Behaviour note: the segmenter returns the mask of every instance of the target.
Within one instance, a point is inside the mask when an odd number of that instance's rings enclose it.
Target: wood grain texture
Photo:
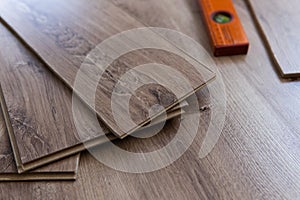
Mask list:
[[[152,113],[148,113],[149,105],[160,104],[164,106],[166,110],[193,93],[213,78],[214,74],[203,65],[187,55],[183,58],[161,50],[148,49],[128,53],[115,60],[107,69],[96,61],[102,61],[113,56],[102,52],[96,57],[90,56],[88,65],[82,69],[84,76],[82,75],[80,88],[74,88],[74,82],[80,66],[86,55],[100,43],[107,38],[123,31],[144,26],[125,12],[115,6],[108,1],[88,1],[80,0],[72,1],[72,5],[63,1],[32,1],[24,0],[6,1],[0,3],[1,16],[6,22],[48,65],[70,88],[74,89],[77,94],[90,108],[94,110],[113,133],[122,138],[138,129],[164,111],[158,110]],[[177,98],[169,92],[153,87],[152,91],[161,91],[157,94],[150,91],[143,99],[134,98],[130,103],[131,114],[135,116],[134,124],[129,120],[125,102],[116,102],[115,111],[121,120],[116,123],[111,106],[113,90],[119,81],[122,86],[119,92],[115,94],[119,97],[131,95],[130,86],[151,81],[158,82],[162,79],[172,81],[178,94]],[[181,72],[190,81],[192,86],[190,90],[183,87],[181,82],[174,79],[174,75],[161,70],[150,75],[138,72],[134,67],[149,63],[155,63],[167,65]],[[124,37],[123,46],[135,47],[136,43],[140,44],[148,39],[152,45],[168,46],[181,52],[180,50],[155,32],[151,32],[152,34],[149,38],[129,37]],[[106,46],[113,55],[120,52],[120,46],[113,43]],[[121,81],[121,77],[127,72],[138,77],[134,81],[126,79]],[[95,75],[103,73],[99,83]],[[93,81],[96,81],[95,93],[93,87]],[[150,84],[145,90],[151,91]],[[95,95],[95,106],[93,103]],[[148,103],[149,99],[154,100]]]
[[[71,157],[41,168],[35,170],[24,174],[19,174],[16,166],[7,130],[3,116],[1,111],[0,114],[0,164],[1,162],[0,169],[0,182],[13,181],[35,181],[40,180],[38,181],[57,180],[75,180],[77,175],[79,162],[80,154]]]
[[[103,130],[92,129],[89,127],[84,127],[85,137],[79,136],[73,121],[72,108],[72,95],[70,90],[57,78],[51,73],[39,59],[36,59],[28,49],[22,45],[20,41],[1,24],[0,27],[0,40],[3,46],[0,50],[0,58],[1,64],[0,68],[4,99],[3,105],[8,107],[7,114],[7,120],[10,136],[13,146],[18,169],[21,172],[27,171],[79,152],[85,149],[83,142],[88,146],[93,146],[103,142],[104,135],[110,133],[103,125]],[[92,118],[92,113],[81,103],[81,117],[88,121]],[[168,115],[168,119],[182,114],[178,106],[171,109]],[[156,124],[163,119],[157,119],[152,123]],[[184,107],[188,105],[186,102],[179,106]],[[111,134],[110,138],[114,137]]]
[[[227,114],[225,126],[220,139],[212,152],[204,159],[199,159],[198,154],[204,133],[199,133],[189,150],[178,160],[168,167],[155,172],[143,174],[130,174],[116,171],[100,163],[87,153],[82,156],[78,180],[73,183],[57,182],[53,183],[41,182],[43,183],[18,184],[12,183],[0,184],[0,192],[2,199],[39,199],[43,198],[54,199],[172,199],[267,199],[284,199],[295,200],[300,196],[299,158],[300,108],[300,85],[299,81],[290,82],[279,79],[263,43],[257,31],[244,1],[234,0],[236,8],[243,23],[252,45],[248,55],[222,58],[213,58],[222,74],[225,83],[227,95]],[[119,5],[150,25],[173,28],[189,35],[210,51],[209,39],[196,1],[192,0],[138,1],[130,0],[122,0]],[[126,139],[119,144],[126,148],[130,148],[130,141]],[[156,144],[160,144],[162,134],[151,141]],[[203,90],[200,100],[210,94]],[[209,109],[206,113],[208,118],[203,118],[204,124],[209,117]],[[175,119],[171,124],[178,124]],[[169,141],[165,137],[164,142]],[[149,148],[147,144],[144,148]]]
[[[14,149],[15,158],[19,172],[23,172],[40,166],[63,157],[63,155],[57,157],[54,155],[57,151],[64,150],[80,143],[80,138],[77,134],[76,128],[73,121],[71,106],[72,102],[71,93],[51,72],[49,72],[41,62],[33,56],[31,52],[18,41],[16,37],[11,33],[1,24],[0,27],[0,39],[3,46],[0,50],[0,59],[1,63],[0,70],[0,74],[4,97],[3,106],[7,106],[7,121],[9,129],[10,138]],[[82,116],[88,118],[89,112],[87,108],[82,107]],[[53,155],[50,161],[44,158]],[[90,136],[95,133],[89,130]],[[82,145],[81,150],[85,149]]]
[[[300,23],[298,17],[300,10],[299,4],[298,0],[284,1],[277,0],[271,1],[248,0],[249,6],[252,12],[258,26],[262,34],[269,49],[271,56],[274,60],[280,74],[284,78],[300,78],[300,67],[298,58],[300,53],[300,27]]]

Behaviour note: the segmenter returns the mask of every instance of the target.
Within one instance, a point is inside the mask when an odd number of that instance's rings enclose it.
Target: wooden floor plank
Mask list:
[[[80,88],[76,88],[76,93],[90,108],[94,109],[102,120],[114,134],[122,138],[136,130],[164,111],[157,111],[150,114],[144,111],[149,109],[148,105],[161,104],[167,109],[187,97],[200,88],[214,77],[213,73],[199,62],[187,56],[183,59],[161,50],[147,49],[140,51],[134,51],[122,56],[116,61],[115,61],[106,69],[101,65],[95,66],[95,60],[92,60],[92,64],[82,70],[88,74],[82,77],[82,82]],[[0,8],[1,12],[1,16],[6,22],[48,65],[68,86],[74,89],[74,82],[80,66],[85,56],[101,42],[107,38],[123,31],[144,26],[129,15],[113,5],[108,1],[98,1],[94,0],[88,2],[81,0],[74,1],[72,4],[62,1],[37,1],[17,0],[15,1],[1,1]],[[114,112],[117,112],[121,120],[117,123],[114,118],[111,106],[113,90],[117,83],[117,80],[128,71],[138,74],[140,77],[133,82],[129,80],[123,80],[121,91],[117,95],[129,95],[130,85],[142,83],[146,80],[158,81],[155,79],[173,80],[178,94],[177,98],[170,96],[170,92],[161,92],[162,97],[158,98],[153,93],[147,93],[148,97],[138,100],[135,97],[130,103],[130,108],[135,117],[133,124],[129,119],[125,103],[121,102],[117,103]],[[154,78],[142,73],[139,73],[133,68],[148,63],[156,63],[168,65],[178,70],[188,78],[192,87],[189,91],[173,78],[173,74],[162,72],[153,74]],[[169,46],[181,52],[179,49],[153,31],[153,37],[156,39],[150,42],[164,46]],[[138,41],[138,37],[124,39],[123,46],[134,47],[135,43],[145,42],[145,38]],[[95,105],[93,105],[94,90],[91,81],[93,81],[95,74],[100,74],[104,72],[98,86],[95,89]],[[109,46],[113,44],[109,44],[106,48],[115,53],[120,53],[119,46]],[[101,57],[95,59],[104,60],[111,57],[111,55],[98,55]],[[200,75],[196,73],[196,68],[202,74]],[[147,102],[150,98],[154,102]],[[162,99],[169,99],[163,103]],[[86,15],[81,15],[82,11]],[[153,89],[160,91],[156,88]]]
[[[13,154],[12,149],[8,135],[8,133],[2,113],[0,111],[0,163],[1,161],[0,170],[0,182],[15,181],[33,181],[66,180],[75,180],[77,175],[79,162],[80,154],[71,157],[41,168],[35,170],[24,174],[18,174],[17,166],[16,165]]]
[[[298,15],[300,11],[299,2],[296,0],[282,1],[278,0],[270,1],[248,0],[249,6],[252,12],[258,26],[265,40],[266,44],[269,49],[271,56],[274,60],[280,74],[284,78],[300,78],[300,65],[298,59],[300,52],[300,35],[300,22],[298,19]]]

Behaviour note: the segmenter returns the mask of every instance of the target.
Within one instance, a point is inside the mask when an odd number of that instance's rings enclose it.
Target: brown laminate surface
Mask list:
[[[7,28],[0,24],[0,38],[1,42],[0,57],[1,64],[0,68],[1,74],[1,84],[4,98],[2,103],[8,108],[4,111],[8,114],[7,119],[10,137],[13,147],[16,162],[19,172],[23,172],[50,163],[48,160],[40,162],[37,158],[42,158],[54,153],[58,150],[66,149],[71,144],[76,144],[80,142],[80,138],[77,134],[76,128],[73,121],[71,106],[72,100],[71,93],[67,87],[49,71],[45,67]],[[82,106],[82,116],[85,117],[89,115],[88,109]],[[85,131],[92,135],[93,131]],[[77,159],[77,155],[74,159],[74,163]],[[36,162],[33,164],[28,161]]]
[[[84,102],[97,113],[100,118],[114,134],[122,138],[132,133],[163,112],[159,110],[148,114],[149,105],[162,104],[167,109],[186,98],[215,77],[214,73],[195,59],[186,54],[184,58],[179,57],[169,52],[153,48],[157,45],[169,47],[178,52],[183,52],[159,34],[153,31],[146,37],[133,35],[124,37],[120,44],[110,43],[105,43],[107,52],[100,51],[96,56],[85,57],[103,41],[109,37],[126,30],[144,27],[144,25],[108,1],[100,1],[94,0],[90,1],[78,0],[71,3],[59,0],[51,1],[33,1],[23,0],[9,1],[3,0],[0,5],[0,9],[2,18],[47,64],[69,87],[73,89]],[[132,124],[126,109],[127,103],[120,100],[129,95],[135,96],[131,90],[133,86],[150,82],[162,83],[161,79],[172,81],[177,93],[177,98],[169,92],[155,88],[149,84],[147,98],[131,98],[130,105],[131,113],[135,118]],[[181,72],[190,82],[191,88],[187,89],[182,84],[181,80],[174,78],[174,74],[161,70],[143,72],[136,70],[136,66],[143,65],[150,63],[167,65]],[[133,51],[122,55],[123,48],[134,48],[142,43],[148,43],[155,46],[140,51]],[[129,79],[121,79],[126,73],[135,76],[135,80]],[[115,99],[113,94],[120,98],[113,110],[111,104]],[[110,58],[114,61],[106,68],[103,62]],[[120,53],[119,59],[115,60],[112,55]],[[80,80],[80,86],[73,86],[76,81]],[[119,84],[119,91],[114,92],[114,88]],[[113,116],[115,112],[119,117],[119,121]],[[102,75],[98,83],[97,74]],[[78,71],[82,71],[82,76],[78,76]]]
[[[95,145],[103,142],[100,137],[109,133],[108,129],[98,130],[97,127],[83,127],[84,137],[79,135],[73,120],[72,109],[72,95],[70,90],[52,73],[48,70],[42,62],[38,59],[5,27],[1,23],[0,32],[1,37],[0,39],[3,46],[0,50],[1,72],[1,80],[4,98],[2,103],[8,108],[4,111],[7,113],[7,123],[10,128],[9,133],[13,146],[14,154],[19,172],[23,172],[33,169],[79,152],[85,149],[84,143],[86,138],[97,139],[89,145]],[[82,122],[89,121],[92,114],[83,104],[80,104]],[[168,118],[180,115],[178,107],[174,107],[168,113]],[[154,123],[158,123],[160,119],[156,119]]]
[[[38,199],[42,198],[55,199],[67,198],[72,199],[268,199],[298,199],[300,195],[300,179],[299,175],[300,167],[299,159],[300,151],[299,141],[300,125],[300,82],[280,79],[277,74],[263,42],[244,1],[233,0],[250,41],[251,47],[247,56],[241,56],[218,58],[214,58],[221,73],[224,81],[227,95],[227,110],[225,125],[220,138],[212,152],[205,159],[200,159],[198,154],[204,134],[201,128],[193,144],[183,156],[171,165],[158,171],[142,174],[133,174],[116,171],[100,163],[87,153],[82,156],[78,178],[74,183],[59,182],[53,183],[41,183],[19,184],[14,183],[0,184],[0,193],[4,199],[13,199],[19,197],[26,199]],[[209,39],[196,0],[136,1],[132,0],[119,0],[120,7],[133,15],[153,26],[167,27],[178,30],[192,37],[209,51],[210,49]],[[125,148],[130,148],[130,140],[125,140],[120,144]],[[152,142],[160,145],[161,137],[153,138]],[[151,148],[151,142],[143,148]],[[202,90],[204,96],[209,95]],[[203,118],[204,125],[207,119]],[[173,124],[179,123],[174,120]]]
[[[4,119],[1,111],[0,113],[0,164],[1,162],[0,169],[0,182],[17,181],[38,181],[44,180],[42,181],[53,180],[75,180],[77,174],[79,162],[80,154],[71,157],[49,165],[24,174],[18,174],[17,167],[14,158],[13,153],[8,134]]]

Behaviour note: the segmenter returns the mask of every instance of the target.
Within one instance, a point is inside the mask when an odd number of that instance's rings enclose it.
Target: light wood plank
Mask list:
[[[300,78],[300,66],[298,58],[300,53],[300,22],[298,18],[300,10],[299,1],[295,0],[282,1],[278,0],[268,1],[251,0],[247,0],[254,17],[268,48],[273,59],[280,74],[284,78]]]

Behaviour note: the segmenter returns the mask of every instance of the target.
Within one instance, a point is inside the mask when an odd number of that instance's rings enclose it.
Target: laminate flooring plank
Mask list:
[[[300,66],[298,58],[300,53],[300,22],[298,18],[300,10],[299,1],[295,0],[283,1],[278,0],[270,1],[248,0],[249,6],[260,30],[270,51],[271,55],[275,62],[277,67],[280,74],[283,78],[300,78]]]
[[[1,103],[9,108],[4,112],[8,114],[6,118],[9,129],[10,136],[14,150],[14,154],[19,172],[24,172],[76,153],[85,150],[85,146],[81,143],[86,142],[92,146],[96,145],[105,141],[101,136],[108,134],[110,139],[115,137],[103,126],[103,130],[93,130],[88,127],[83,131],[86,132],[85,137],[90,138],[91,142],[85,141],[79,136],[73,121],[72,108],[72,95],[69,89],[34,56],[20,41],[1,24],[0,28],[1,42],[4,46],[0,49],[0,58],[1,64],[0,68],[1,74],[0,79],[2,84],[4,100]],[[174,107],[167,113],[167,119],[169,119],[182,114],[181,109],[189,105],[186,101]],[[81,117],[86,120],[90,120],[92,113],[81,103]],[[153,121],[152,125],[159,123],[163,119],[159,118]]]
[[[17,166],[16,166],[9,138],[8,133],[3,116],[1,111],[0,116],[0,164],[1,162],[0,169],[0,182],[13,181],[38,181],[61,180],[75,180],[77,175],[79,162],[80,154],[71,157],[41,168],[35,170],[27,173],[22,174],[18,174]]]
[[[75,78],[79,69],[87,54],[101,42],[113,35],[130,29],[144,27],[144,25],[108,1],[98,1],[94,0],[87,2],[83,0],[73,0],[72,3],[56,0],[52,1],[22,0],[9,1],[3,0],[0,5],[1,17],[47,64],[69,87],[73,89],[80,98],[92,109],[96,112],[104,123],[113,133],[122,138],[132,133],[154,118],[161,114],[164,110],[158,110],[152,113],[148,113],[149,105],[160,104],[167,110],[172,106],[181,101],[198,90],[215,77],[214,73],[198,61],[186,54],[182,58],[166,51],[151,48],[138,51],[133,51],[114,60],[112,56],[121,52],[120,45],[108,44],[105,48],[109,53],[101,52],[95,56],[90,56],[88,62],[81,68],[82,74],[80,88],[74,88]],[[111,107],[113,90],[119,81],[122,86],[116,96],[122,96],[131,95],[130,90],[132,85],[143,84],[148,81],[158,82],[162,79],[172,81],[175,89],[178,94],[177,98],[165,89],[151,85],[144,89],[149,91],[144,98],[131,98],[130,105],[130,113],[134,118],[132,123],[128,117],[126,101],[121,98],[116,104],[114,112],[118,112],[119,120],[117,124]],[[178,52],[182,51],[153,30],[148,38],[132,36],[125,36],[122,46],[128,48],[133,48],[138,44],[144,43],[168,47]],[[191,83],[192,89],[184,89],[181,82],[174,78],[174,74],[161,70],[148,74],[137,71],[134,67],[148,63],[156,63],[171,66],[186,76]],[[126,72],[135,76],[137,80],[120,79]],[[115,61],[106,69],[101,63],[107,60],[111,59]],[[102,74],[99,84],[96,75]],[[159,92],[159,97],[151,91]],[[93,86],[96,81],[95,92]],[[95,96],[95,106],[93,102]]]
[[[61,150],[66,150],[70,147],[80,144],[80,138],[77,134],[77,131],[73,121],[71,106],[72,102],[72,96],[71,91],[44,66],[7,28],[0,24],[0,38],[1,42],[0,57],[1,64],[0,69],[1,73],[0,78],[2,85],[4,100],[0,103],[8,109],[3,111],[7,114],[7,126],[10,127],[9,132],[14,151],[15,158],[19,172],[23,172],[40,166],[61,158],[66,156],[62,155],[57,157],[55,153]],[[89,110],[83,106],[82,116],[89,120]],[[81,148],[75,150],[78,152],[85,149],[81,144]],[[95,134],[92,130],[87,131],[90,135]],[[47,156],[53,157],[50,159],[46,159]],[[72,154],[68,152],[67,156]]]

